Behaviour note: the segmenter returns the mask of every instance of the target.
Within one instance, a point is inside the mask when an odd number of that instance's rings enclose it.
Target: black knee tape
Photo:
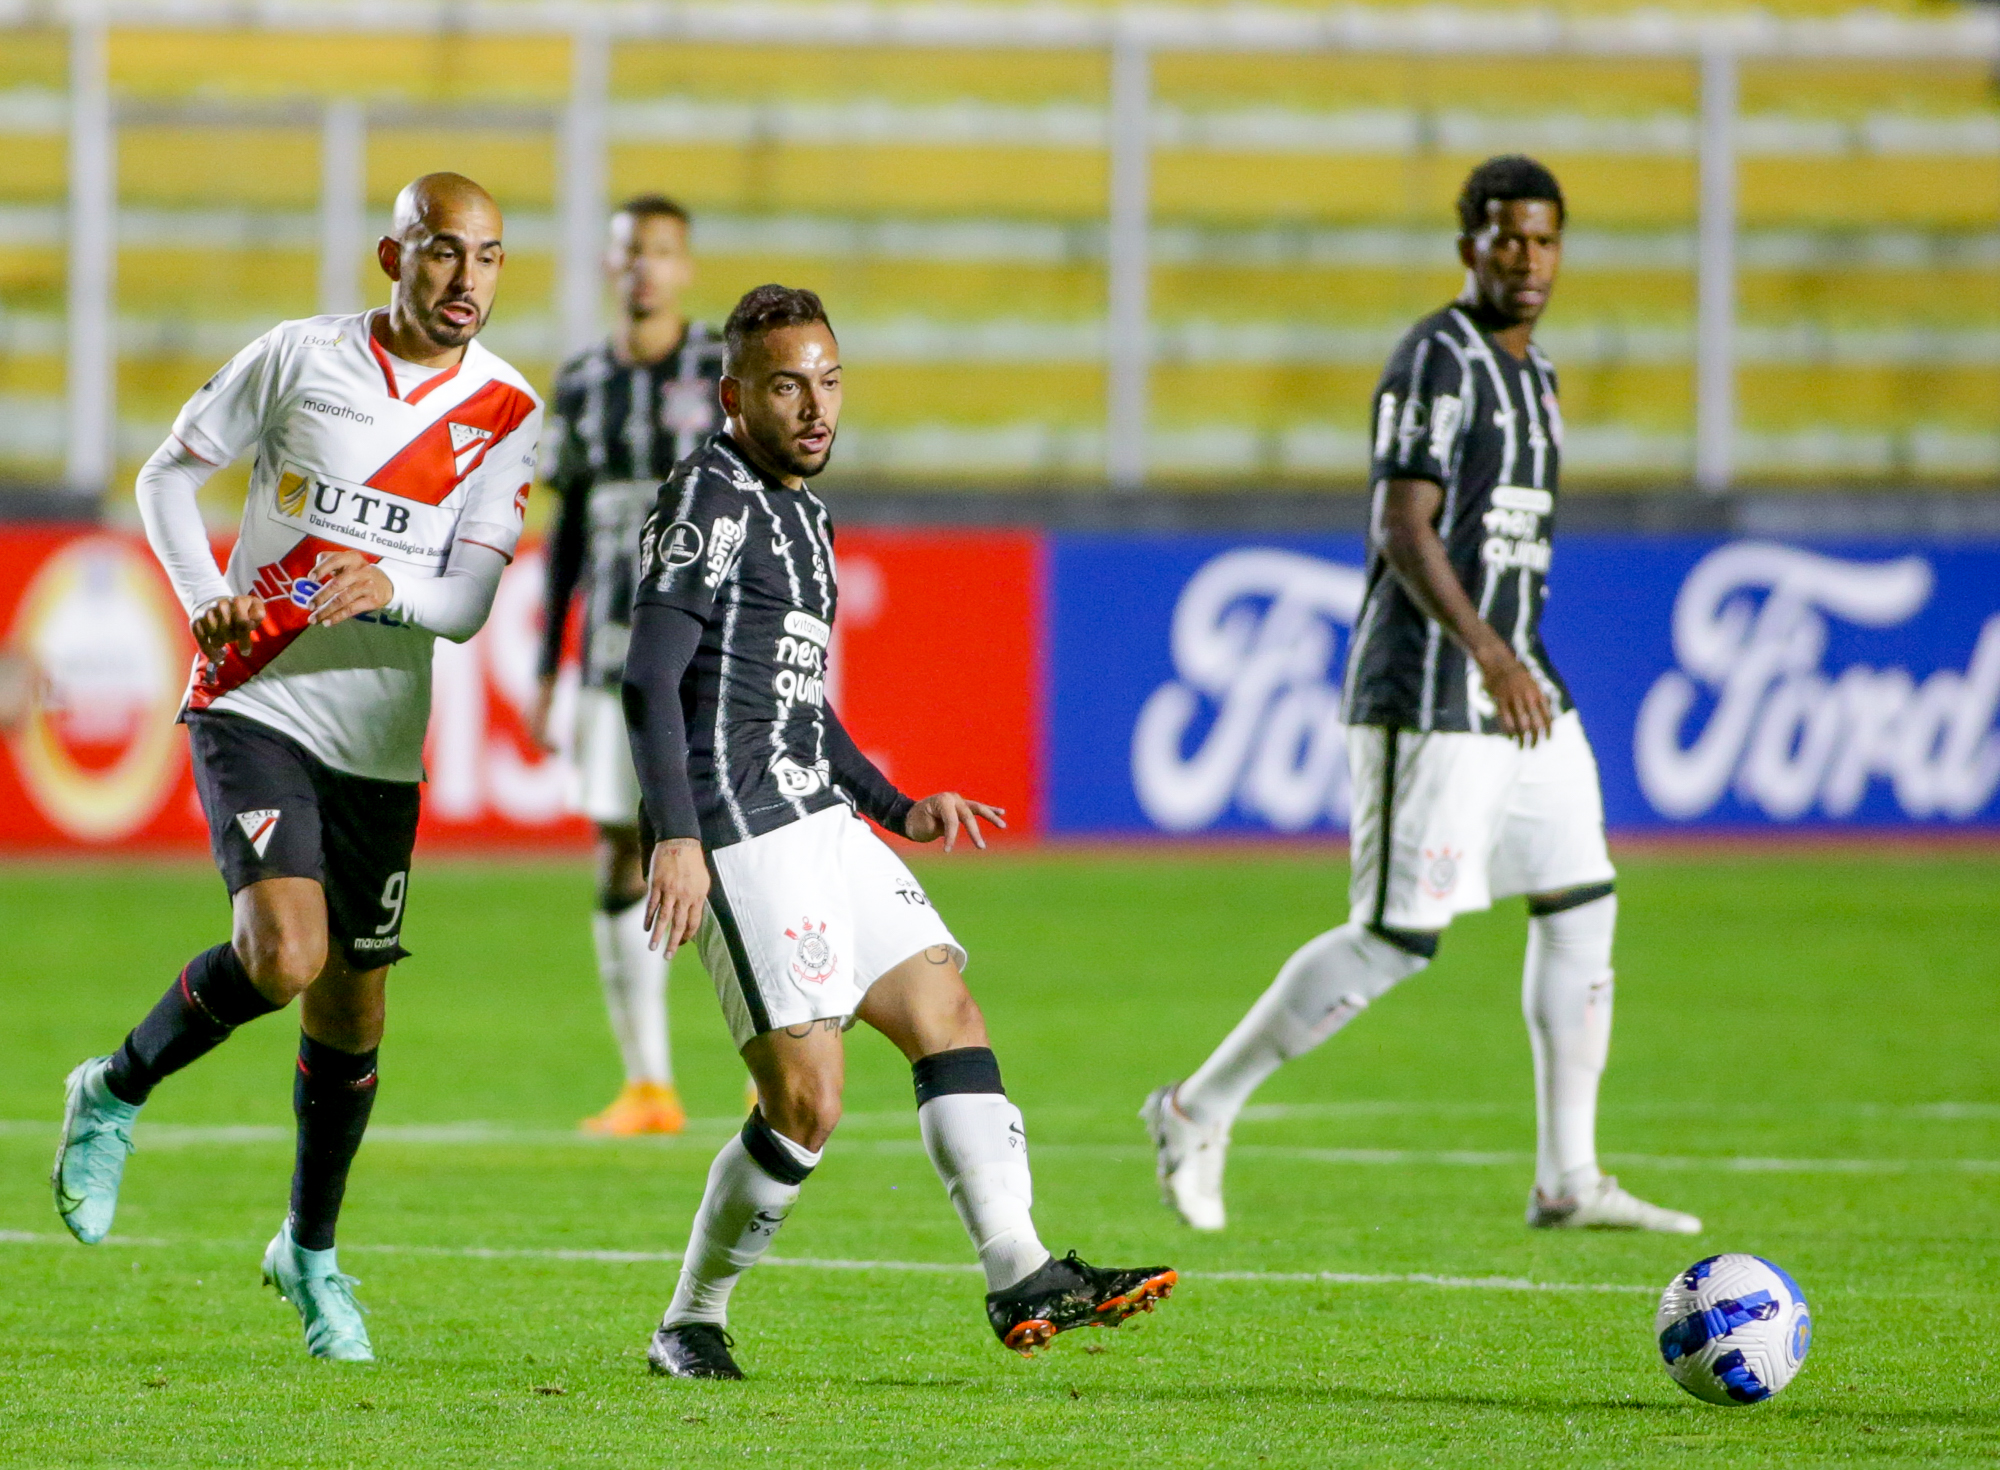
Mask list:
[[[1530,895],[1526,901],[1530,917],[1545,917],[1579,907],[1611,895],[1615,890],[1615,884],[1611,880],[1565,890],[1556,894],[1538,896]]]
[[[936,1053],[919,1059],[912,1067],[917,1106],[921,1107],[934,1098],[954,1094],[1005,1093],[996,1056],[989,1047],[968,1047]]]
[[[1408,954],[1428,961],[1435,958],[1439,948],[1441,937],[1440,932],[1405,930],[1372,923],[1366,927],[1373,935]]]
[[[780,1182],[796,1186],[804,1183],[812,1171],[812,1166],[801,1164],[766,1122],[760,1107],[753,1111],[743,1126],[741,1138],[745,1148],[755,1162],[769,1175]]]

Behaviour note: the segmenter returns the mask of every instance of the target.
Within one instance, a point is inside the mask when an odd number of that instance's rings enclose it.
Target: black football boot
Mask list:
[[[731,1355],[733,1340],[720,1325],[703,1322],[658,1327],[652,1337],[648,1352],[649,1365],[654,1373],[678,1378],[740,1380],[745,1377]]]
[[[1152,1311],[1157,1303],[1171,1295],[1178,1273],[1169,1267],[1123,1268],[1096,1268],[1084,1262],[1073,1251],[1060,1260],[1052,1258],[1018,1285],[987,1296],[988,1318],[1003,1345],[1026,1356],[1061,1332],[1092,1325],[1115,1327],[1136,1311]]]

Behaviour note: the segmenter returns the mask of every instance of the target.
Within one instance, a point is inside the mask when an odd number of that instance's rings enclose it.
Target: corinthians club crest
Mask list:
[[[796,941],[795,952],[790,964],[790,972],[800,984],[822,984],[831,977],[837,967],[838,959],[825,935],[826,923],[815,925],[809,918],[802,918],[798,928],[785,930],[786,937]]]
[[[1426,848],[1422,850],[1424,865],[1421,882],[1425,892],[1435,899],[1441,900],[1449,897],[1458,881],[1463,853],[1447,845],[1436,849]]]

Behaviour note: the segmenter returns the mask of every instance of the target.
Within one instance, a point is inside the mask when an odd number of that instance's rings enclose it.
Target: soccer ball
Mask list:
[[[1801,1366],[1811,1344],[1811,1319],[1806,1301],[1795,1280],[1771,1262],[1747,1253],[1730,1253],[1702,1259],[1675,1277],[1663,1294],[1656,1319],[1656,1333],[1665,1370],[1673,1380],[1695,1397],[1714,1404],[1739,1405],[1764,1401],[1785,1388]]]

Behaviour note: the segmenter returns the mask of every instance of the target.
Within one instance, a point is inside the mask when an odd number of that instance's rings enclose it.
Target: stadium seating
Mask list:
[[[1467,166],[1513,147],[1543,156],[1564,179],[1574,210],[1571,267],[1546,327],[1564,377],[1573,484],[1599,488],[1684,481],[1691,463],[1695,72],[1687,62],[1167,55],[1156,62],[1154,459],[1159,478],[1194,485],[1355,485],[1361,472],[1363,406],[1375,366],[1398,325],[1454,289],[1450,201]],[[612,57],[611,190],[668,190],[696,210],[703,265],[696,306],[715,316],[747,285],[778,278],[823,289],[849,348],[854,388],[845,472],[852,480],[1011,484],[1093,478],[1101,454],[1105,64],[1090,54],[960,51],[847,53],[621,42]],[[1740,207],[1743,466],[1747,483],[1990,483],[2000,468],[2000,110],[1983,65],[1766,63],[1743,67]],[[250,120],[134,114],[119,129],[120,450],[129,468],[219,358],[274,317],[314,310],[320,143],[309,104],[342,96],[407,111],[371,120],[366,185],[374,212],[415,172],[451,166],[486,181],[511,213],[513,246],[492,341],[543,382],[553,370],[554,116],[570,86],[567,46],[537,38],[320,35],[121,29],[112,33],[112,85],[128,104],[306,105]],[[0,474],[46,476],[61,450],[44,423],[62,390],[65,36],[17,29],[0,49],[0,399],[17,427],[0,436]],[[1764,7],[1781,15],[1830,15],[1841,7],[1794,0]],[[411,108],[486,108],[449,128]]]

